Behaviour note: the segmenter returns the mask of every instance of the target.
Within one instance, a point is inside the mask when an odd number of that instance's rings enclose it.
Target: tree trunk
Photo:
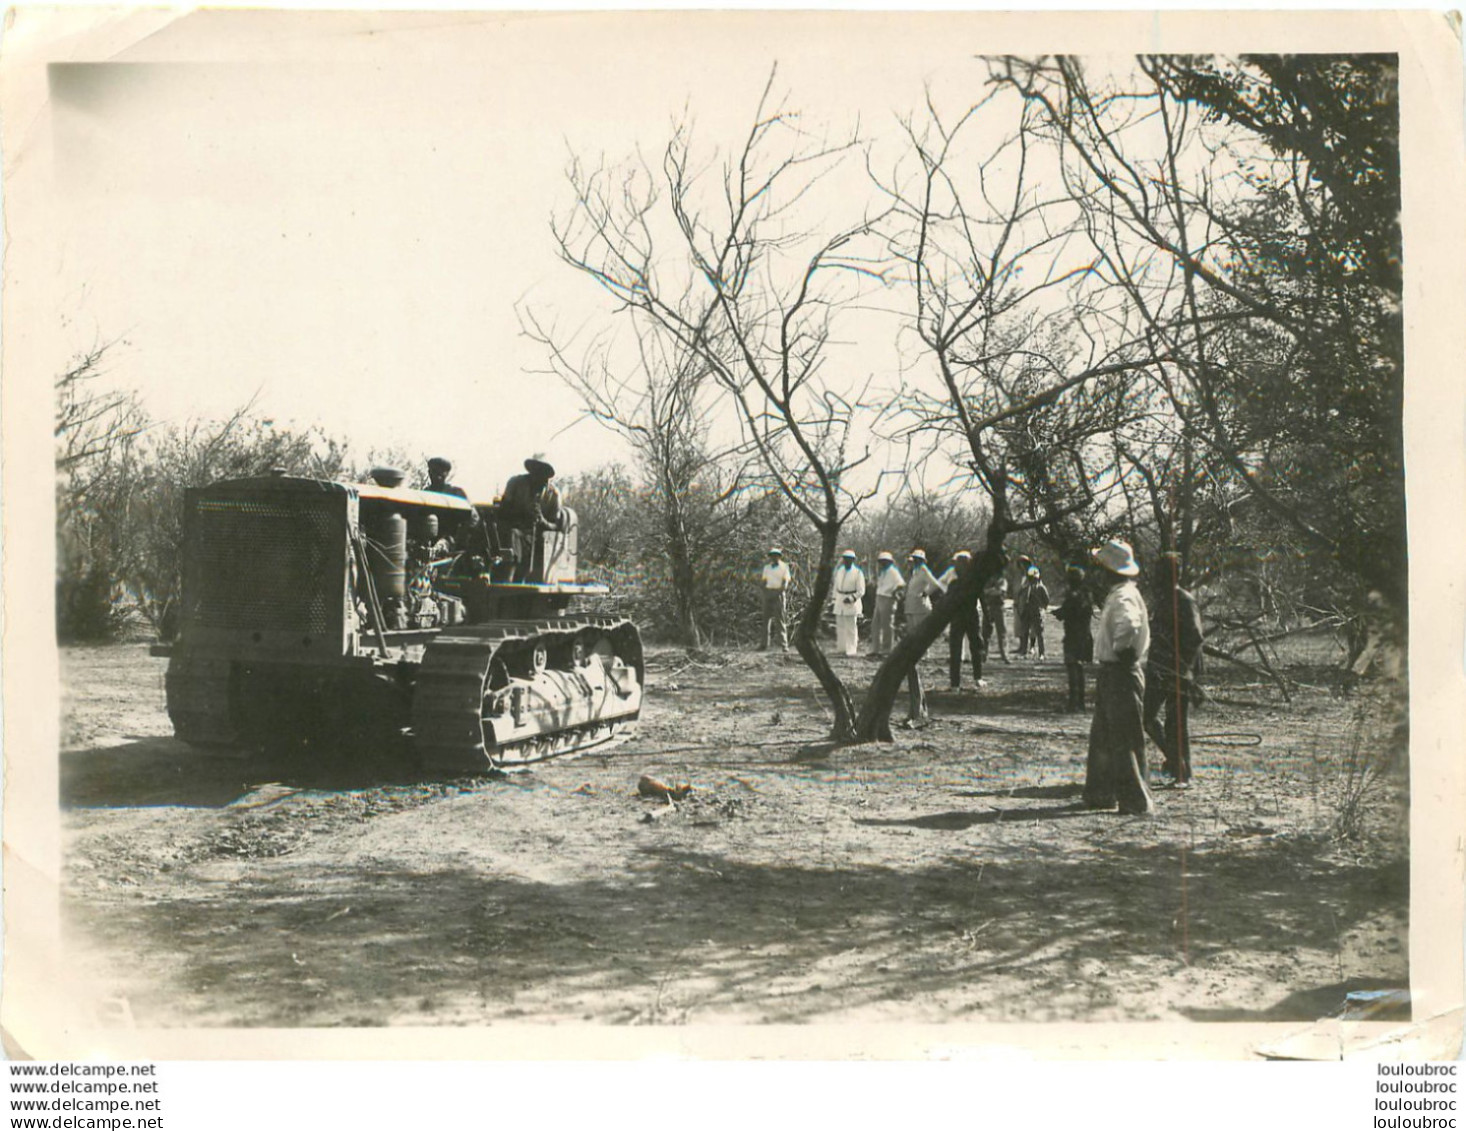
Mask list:
[[[690,648],[701,647],[702,640],[697,618],[696,601],[696,583],[694,570],[685,546],[674,542],[671,548],[671,578],[678,625],[683,643]]]
[[[958,578],[914,632],[902,638],[876,672],[867,691],[855,725],[854,742],[891,741],[890,713],[901,688],[931,645],[949,625],[956,611],[965,602],[976,601],[989,581],[1003,570],[1003,531],[996,525],[990,526],[985,546],[971,570]]]
[[[678,626],[683,643],[690,648],[698,648],[703,644],[697,618],[697,588],[695,568],[686,527],[678,502],[675,488],[663,477],[663,523],[667,541],[667,554]]]
[[[817,568],[810,598],[795,629],[793,641],[797,652],[818,680],[833,709],[834,717],[831,739],[834,743],[847,744],[856,741],[855,718],[856,714],[853,700],[847,687],[833,669],[818,643],[818,631],[823,610],[831,591],[838,527],[821,529],[821,559]]]

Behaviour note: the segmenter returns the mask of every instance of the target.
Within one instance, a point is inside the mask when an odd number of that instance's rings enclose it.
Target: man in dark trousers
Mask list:
[[[980,688],[986,685],[982,677],[983,650],[982,645],[982,616],[979,605],[980,594],[974,593],[960,605],[954,613],[949,629],[949,691],[961,690],[963,644],[966,640],[971,655],[975,685]],[[949,589],[971,573],[973,566],[972,554],[966,550],[960,550],[954,555],[950,579],[945,587]]]
[[[1189,742],[1189,704],[1197,695],[1202,663],[1203,629],[1197,602],[1191,593],[1180,586],[1180,557],[1174,553],[1165,553],[1158,560],[1155,597],[1150,620],[1151,649],[1147,663],[1144,708],[1144,729],[1163,754],[1162,770],[1179,786],[1187,786],[1192,777]]]
[[[525,473],[510,478],[499,503],[498,512],[499,521],[510,528],[515,559],[514,582],[524,582],[538,577],[543,568],[543,562],[535,561],[539,544],[539,532],[546,530],[563,531],[565,524],[565,516],[558,491],[551,483],[555,470],[549,463],[534,457],[524,460]]]
[[[1092,602],[1084,584],[1085,572],[1081,567],[1072,565],[1066,568],[1067,590],[1062,601],[1052,614],[1063,624],[1063,653],[1068,682],[1067,710],[1072,712],[1085,710],[1085,684],[1084,665],[1093,661],[1093,639],[1091,622],[1094,610]]]
[[[1135,579],[1140,571],[1129,543],[1113,539],[1092,554],[1107,591],[1094,641],[1094,654],[1099,666],[1083,796],[1086,808],[1110,809],[1118,804],[1120,814],[1143,815],[1154,810],[1147,784],[1143,722],[1144,668],[1149,648],[1149,625],[1146,606]]]

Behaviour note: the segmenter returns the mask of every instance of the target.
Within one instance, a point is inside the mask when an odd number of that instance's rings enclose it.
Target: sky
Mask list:
[[[742,139],[771,66],[813,128],[884,130],[919,102],[928,81],[975,87],[982,77],[969,40],[943,35],[939,22],[871,16],[856,23],[857,34],[822,35],[818,18],[573,16],[404,17],[389,31],[372,30],[362,17],[205,13],[171,23],[104,62],[56,64],[49,71],[59,335],[56,363],[98,341],[120,340],[109,356],[109,380],[140,391],[153,415],[167,420],[224,416],[253,397],[261,415],[349,437],[358,449],[393,446],[455,459],[458,480],[478,494],[497,489],[526,455],[543,451],[565,475],[626,455],[620,441],[581,415],[578,397],[548,376],[542,349],[522,336],[515,307],[525,302],[561,330],[593,333],[609,317],[606,296],[556,260],[548,219],[568,203],[565,170],[571,152],[593,159],[661,148],[673,120],[691,116],[700,140],[725,147]]]

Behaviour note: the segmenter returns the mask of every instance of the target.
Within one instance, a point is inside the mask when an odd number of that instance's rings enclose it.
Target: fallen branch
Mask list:
[[[1204,654],[1223,660],[1255,675],[1266,678],[1281,687],[1284,679],[1274,671],[1262,668],[1243,660],[1232,654],[1210,645],[1203,645]],[[1290,701],[1285,688],[1284,697]]]

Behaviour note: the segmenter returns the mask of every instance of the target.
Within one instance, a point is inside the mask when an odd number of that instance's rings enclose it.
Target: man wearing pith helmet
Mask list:
[[[872,635],[873,633],[872,657],[884,656],[894,647],[896,601],[906,582],[891,553],[883,550],[878,555],[878,561]]]
[[[858,624],[866,587],[865,575],[856,563],[856,553],[852,550],[845,550],[842,555],[840,564],[834,568],[832,601],[836,630],[836,645],[847,656],[856,656],[858,651]]]
[[[1087,808],[1111,809],[1118,805],[1119,813],[1138,815],[1152,812],[1153,804],[1147,785],[1143,708],[1145,687],[1143,670],[1149,648],[1148,610],[1135,579],[1141,573],[1129,543],[1113,539],[1092,553],[1097,572],[1107,590],[1094,641],[1094,654],[1098,669],[1083,798]]]
[[[761,571],[761,619],[763,623],[763,642],[761,650],[770,650],[776,635],[781,652],[788,652],[787,629],[786,625],[787,593],[792,580],[792,572],[783,559],[782,550],[776,546],[768,549],[767,560]]]
[[[905,593],[906,634],[912,634],[931,609],[933,597],[943,591],[940,583],[930,570],[924,551],[920,549],[913,549],[908,558],[909,578]]]

